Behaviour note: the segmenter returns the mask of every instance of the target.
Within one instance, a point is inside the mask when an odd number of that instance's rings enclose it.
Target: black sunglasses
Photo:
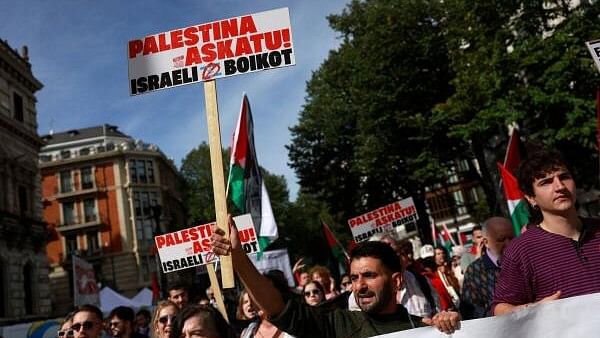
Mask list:
[[[172,322],[175,317],[176,316],[168,315],[164,315],[166,316],[159,317],[158,321],[162,324],[164,324],[168,323],[169,319]]]
[[[344,286],[352,284],[353,283],[349,281],[347,282],[343,282],[342,281],[341,286]]]
[[[307,291],[304,292],[304,296],[308,297],[309,296],[312,294],[317,295],[321,293],[320,290],[316,289],[315,290]]]
[[[95,323],[96,322],[90,321],[85,321],[82,323],[76,323],[71,326],[71,329],[75,331],[75,332],[79,332],[81,328],[86,329],[84,330],[89,330],[94,327]]]

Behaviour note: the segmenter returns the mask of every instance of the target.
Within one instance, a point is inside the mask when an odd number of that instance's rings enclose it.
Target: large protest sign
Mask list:
[[[220,259],[211,252],[210,237],[212,233],[211,227],[215,222],[196,226],[154,237],[161,262],[162,270],[166,273],[203,265],[214,262]],[[249,254],[259,252],[258,240],[250,214],[245,214],[233,218],[238,230],[241,243],[244,249]]]
[[[73,270],[73,279],[74,285],[73,289],[74,295],[74,306],[79,306],[85,304],[90,304],[99,305],[99,289],[96,282],[94,267],[86,261],[76,256],[72,256]]]
[[[410,197],[384,206],[348,220],[349,225],[354,239],[357,243],[366,240],[376,234],[381,234],[392,230],[403,225],[405,226],[418,220],[418,214],[412,197]]]
[[[461,322],[461,329],[452,334],[452,338],[482,337],[489,338],[569,338],[598,337],[600,330],[600,293],[562,299],[548,303],[531,306],[519,311],[506,315],[481,319],[471,320]],[[450,337],[433,328],[429,327],[377,336],[381,338],[429,338]]]
[[[135,95],[187,84],[268,69],[294,65],[295,61],[288,8],[283,8],[181,28],[128,41],[128,55],[130,94]]]

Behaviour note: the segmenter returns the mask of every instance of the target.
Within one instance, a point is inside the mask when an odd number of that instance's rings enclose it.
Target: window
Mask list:
[[[22,97],[18,94],[17,93],[13,93],[13,97],[14,115],[15,119],[20,122],[24,122],[24,116],[23,101]]]
[[[79,151],[80,156],[82,156],[89,155],[90,153],[90,148],[88,147],[84,148],[81,148]]]
[[[148,183],[153,183],[155,182],[154,177],[154,172],[153,163],[151,160],[147,160],[147,173]]]
[[[129,164],[130,174],[130,178],[132,183],[137,183],[138,181],[137,176],[136,165],[136,161],[134,160],[130,160],[130,166]]]
[[[461,190],[459,190],[452,193],[456,207],[457,213],[458,215],[462,215],[467,213],[467,209],[465,206],[464,198],[463,193]]]
[[[140,183],[147,183],[146,168],[146,162],[143,160],[138,160],[136,161],[137,165],[137,169],[138,178]]]
[[[93,183],[92,168],[90,167],[83,167],[85,168],[81,168],[81,181],[82,189],[89,189],[93,188],[94,184]]]
[[[74,202],[66,202],[62,204],[64,225],[68,225],[75,224],[76,222],[75,217]]]
[[[95,203],[95,199],[85,199],[84,202],[84,210],[85,222],[91,222],[96,221]]]
[[[60,152],[61,159],[69,159],[71,156],[71,151],[69,150],[64,150]]]
[[[71,255],[75,254],[78,249],[77,240],[77,236],[75,235],[68,235],[65,237],[66,247],[66,253],[67,255]]]
[[[71,173],[68,169],[67,171],[64,171],[60,172],[61,192],[62,193],[71,192],[72,190],[72,178]]]
[[[87,243],[87,251],[90,255],[93,253],[98,252],[100,248],[99,243],[98,236],[98,232],[94,231],[91,231],[86,233]]]

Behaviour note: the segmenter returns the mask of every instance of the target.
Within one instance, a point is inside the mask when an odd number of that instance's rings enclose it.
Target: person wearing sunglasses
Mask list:
[[[65,317],[57,333],[57,337],[60,338],[70,338],[74,337],[74,332],[71,328],[73,321],[73,313],[68,313]]]
[[[315,281],[309,281],[304,287],[303,291],[304,299],[307,304],[312,306],[316,306],[320,304],[324,300],[325,296],[324,288],[319,282]]]
[[[154,313],[152,320],[152,330],[154,333],[153,337],[160,338],[168,338],[172,330],[175,317],[179,310],[179,307],[175,303],[168,300],[166,300],[158,303],[155,308]]]
[[[101,337],[103,325],[102,326],[103,316],[101,310],[93,305],[87,304],[81,306],[74,312],[72,322],[71,329],[74,334],[74,338],[97,338]]]

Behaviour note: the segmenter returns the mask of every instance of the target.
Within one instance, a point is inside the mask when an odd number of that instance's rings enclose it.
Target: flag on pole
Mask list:
[[[505,195],[508,205],[510,215],[515,233],[516,237],[521,234],[521,229],[528,224],[529,216],[523,194],[518,187],[517,179],[500,163],[497,163],[502,179]]]
[[[504,163],[504,168],[508,170],[513,176],[516,175],[519,166],[521,161],[521,144],[520,139],[518,133],[518,129],[514,128],[511,133],[509,139],[505,156]]]
[[[347,252],[346,252],[341,244],[337,239],[334,234],[326,223],[322,222],[323,231],[324,235],[332,253],[341,266],[347,267],[349,262],[349,256]]]
[[[440,243],[446,250],[450,255],[452,247],[456,244],[449,231],[445,224],[443,222],[442,227],[442,232],[439,232],[438,234],[440,242]]]
[[[233,203],[240,213],[250,213],[256,230],[259,235],[259,246],[262,251],[278,237],[278,231],[267,190],[258,165],[254,143],[253,130],[253,121],[249,102],[247,97],[244,93],[235,132],[233,136],[233,143],[231,151],[230,167],[227,192]]]

